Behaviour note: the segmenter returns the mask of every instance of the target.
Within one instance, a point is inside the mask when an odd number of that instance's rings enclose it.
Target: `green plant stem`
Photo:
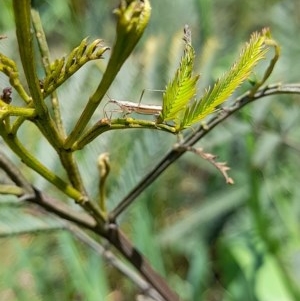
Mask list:
[[[47,211],[54,213],[64,219],[71,221],[79,226],[89,229],[94,229],[96,223],[92,216],[85,214],[87,213],[75,211],[69,208],[66,204],[61,201],[55,199],[39,191],[28,182],[24,176],[20,171],[0,149],[0,167],[7,175],[23,192],[22,201],[30,202],[36,204],[40,206]]]
[[[20,117],[16,119],[13,123],[9,132],[10,134],[15,135],[16,135],[17,132],[20,127],[26,120],[26,118],[24,117]]]
[[[27,81],[30,92],[33,99],[34,105],[36,109],[39,116],[43,116],[47,113],[47,108],[45,104],[42,99],[42,96],[39,85],[39,81],[36,74],[35,58],[34,53],[32,39],[31,27],[30,4],[30,0],[13,0],[13,5],[15,17],[16,31],[17,38],[18,42],[20,55],[24,71]]]
[[[46,179],[60,190],[73,199],[77,202],[81,203],[83,197],[81,193],[68,184],[54,173],[48,169],[25,149],[16,136],[12,135],[6,133],[4,126],[0,123],[0,134],[4,140],[7,144],[18,157],[29,167],[34,170],[39,174]]]
[[[8,185],[0,184],[0,194],[7,194],[19,196],[23,195],[24,193],[23,189],[17,186],[13,185]]]
[[[43,100],[39,82],[36,72],[35,60],[32,40],[31,27],[30,0],[13,0],[13,6],[15,17],[16,31],[20,55],[25,75],[35,109],[37,113],[37,117],[36,124],[49,142],[57,150],[62,144],[62,138],[58,134],[55,123],[53,121],[50,116],[46,105]]]
[[[8,116],[22,116],[22,117],[30,119],[35,117],[36,115],[36,110],[33,108],[27,108],[17,107],[9,105],[3,106],[1,108],[1,99],[0,102],[0,119],[5,118]]]
[[[36,9],[31,9],[31,13],[33,26],[35,31],[36,37],[41,55],[42,59],[42,64],[44,68],[46,74],[49,74],[50,72],[49,68],[50,64],[50,53],[47,42],[45,34],[43,28],[39,13]],[[56,91],[55,91],[51,93],[51,98],[52,108],[54,113],[54,117],[57,128],[60,133],[60,135],[64,137],[65,133],[61,116],[58,97]]]
[[[24,71],[32,98],[33,98],[33,104],[36,110],[37,116],[33,121],[56,151],[59,155],[63,165],[65,167],[71,181],[74,185],[74,187],[68,184],[44,166],[25,149],[14,135],[7,135],[3,130],[1,134],[10,147],[23,161],[27,165],[37,172],[54,185],[77,202],[88,212],[93,215],[98,222],[103,223],[104,219],[95,205],[87,199],[77,167],[71,154],[68,154],[61,150],[63,143],[62,133],[57,130],[57,126],[51,118],[49,114],[47,106],[44,102],[36,72],[35,60],[32,41],[32,37],[30,29],[31,23],[30,4],[30,0],[13,0],[13,6],[14,10],[17,36],[20,54]],[[46,44],[41,45],[44,48]],[[17,126],[21,125],[18,122]],[[14,130],[17,128],[15,125]]]
[[[105,217],[107,215],[106,200],[106,181],[110,171],[109,157],[109,153],[104,153],[100,155],[99,156],[97,161],[99,176],[99,186],[98,184],[99,190],[99,206],[102,213]]]
[[[158,124],[154,121],[144,120],[129,118],[108,119],[104,118],[106,119],[102,119],[93,126],[88,130],[82,136],[78,141],[73,144],[72,150],[76,150],[81,149],[103,133],[110,130],[127,129],[147,129],[160,130],[175,134],[177,133],[175,127],[165,124]]]
[[[93,203],[79,190],[70,185],[58,176],[48,169],[25,149],[16,136],[7,133],[3,124],[4,123],[0,123],[0,134],[6,143],[19,158],[29,167],[35,171],[55,186],[65,194],[76,201],[80,205],[90,214],[95,218],[99,225],[103,225],[105,223],[105,219],[95,204]],[[73,164],[68,166],[74,168]],[[70,161],[66,161],[69,165]],[[68,170],[68,174],[72,172]],[[77,177],[75,181],[78,181]],[[67,160],[71,160],[69,158]]]
[[[74,154],[71,152],[67,152],[64,150],[59,151],[59,155],[61,162],[64,167],[64,168],[67,173],[69,179],[72,184],[73,188],[74,187],[82,193],[80,194],[87,196],[87,193],[82,180],[78,167],[75,160],[74,159]]]
[[[10,83],[16,90],[21,98],[22,99],[28,104],[30,104],[32,103],[32,99],[31,98],[27,93],[21,83],[19,79],[19,77],[15,76],[15,73],[14,75],[10,77]]]
[[[46,75],[49,71],[50,59],[50,54],[45,34],[43,28],[39,13],[37,10],[32,8],[31,11],[32,22],[33,26],[36,36],[38,44],[42,59],[43,66],[46,73]]]
[[[83,194],[80,190],[73,187],[63,180],[58,176],[48,169],[25,149],[16,136],[7,133],[4,125],[0,123],[0,134],[6,143],[19,158],[29,167],[34,170],[43,177],[55,186],[65,194],[76,201],[80,205],[90,214],[91,214],[100,225],[105,223],[105,219],[95,204],[93,203],[87,198],[85,193]],[[67,169],[69,175],[76,169],[75,173],[79,171],[70,162],[70,158],[67,158],[66,163],[71,168]],[[75,176],[75,181],[80,181]]]
[[[268,67],[264,73],[263,77],[260,81],[256,82],[254,86],[251,91],[250,96],[253,96],[258,89],[265,83],[270,76],[280,56],[280,48],[278,44],[274,40],[270,38],[265,40],[265,44],[269,46],[273,46],[274,50],[274,55],[270,62]]]
[[[134,48],[141,37],[149,21],[151,13],[151,8],[149,0],[138,0],[126,1],[122,0],[119,7],[115,12],[118,18],[117,27],[117,34],[112,53],[102,79],[95,92],[90,98],[79,119],[66,141],[65,146],[66,149],[72,148],[73,144],[77,141],[85,129],[92,116],[99,105],[102,99],[124,63]]]
[[[103,97],[113,81],[119,70],[115,70],[111,71],[110,64],[109,64],[104,74],[101,82],[99,86],[95,92],[90,98],[86,106],[77,123],[67,139],[65,145],[65,149],[71,148],[76,141],[80,136],[84,130],[101,101]]]
[[[9,77],[9,81],[10,83],[15,89],[23,100],[29,105],[32,101],[31,97],[28,95],[21,83],[19,77],[19,75],[17,67],[14,61],[10,59],[1,53],[0,54],[0,71],[7,75]]]

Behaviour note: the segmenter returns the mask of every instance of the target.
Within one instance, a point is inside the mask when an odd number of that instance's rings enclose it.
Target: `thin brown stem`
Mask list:
[[[59,220],[68,231],[72,233],[72,235],[85,244],[90,248],[103,257],[110,265],[114,267],[120,272],[134,283],[140,290],[143,294],[150,297],[154,300],[161,301],[163,300],[161,296],[156,292],[149,283],[142,278],[140,274],[139,274],[126,264],[117,257],[114,253],[97,241],[90,236],[84,231],[75,225],[74,225],[67,221],[62,221],[61,219]]]
[[[9,159],[0,149],[0,169],[4,170],[5,172],[8,176],[18,187],[22,188],[24,193],[29,194],[33,194],[33,190],[31,186],[20,171],[19,170]]]
[[[104,235],[107,240],[133,265],[148,282],[152,285],[155,290],[157,290],[166,301],[180,301],[180,299],[176,293],[169,287],[164,278],[163,278],[154,270],[146,259],[131,243],[127,238],[121,231],[116,224],[110,224],[107,229],[106,233]]]

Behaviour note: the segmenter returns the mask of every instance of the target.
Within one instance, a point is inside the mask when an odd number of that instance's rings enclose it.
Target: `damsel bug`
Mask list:
[[[138,103],[127,101],[123,101],[114,99],[110,99],[108,103],[113,103],[119,106],[122,111],[126,114],[134,113],[146,115],[158,115],[160,114],[162,110],[162,106],[158,105],[145,104],[141,104],[141,100],[145,91],[146,90],[143,90]],[[156,91],[162,91],[160,90],[153,90]]]
[[[149,105],[143,104],[127,101],[122,101],[114,99],[110,99],[109,101],[110,103],[114,103],[120,107],[122,111],[126,114],[135,113],[146,115],[158,115],[160,114],[162,110],[162,106],[158,105]]]

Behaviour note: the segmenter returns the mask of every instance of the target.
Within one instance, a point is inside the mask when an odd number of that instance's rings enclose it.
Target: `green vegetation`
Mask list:
[[[297,0],[292,0],[284,5],[279,1],[195,0],[151,1],[151,10],[148,1],[122,1],[119,9],[109,1],[32,1],[32,11],[27,0],[17,0],[0,3],[0,201],[0,300],[134,300],[139,295],[151,296],[155,300],[162,300],[157,291],[167,300],[224,301],[300,301],[299,225],[300,167],[299,122],[300,81],[299,72],[299,5]],[[143,89],[165,90],[164,92],[146,91],[140,103],[162,105],[160,115],[125,114],[108,99],[137,102]],[[133,252],[132,245],[144,255],[149,265]],[[38,38],[28,39],[33,29]]]

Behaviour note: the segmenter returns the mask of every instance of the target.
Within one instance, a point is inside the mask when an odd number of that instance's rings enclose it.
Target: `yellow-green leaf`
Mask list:
[[[196,92],[196,85],[199,75],[193,76],[193,69],[195,54],[194,50],[191,44],[191,35],[190,31],[186,25],[184,33],[185,32],[184,38],[185,44],[184,54],[181,59],[179,68],[177,70],[173,79],[169,82],[163,95],[163,106],[161,114],[159,117],[159,122],[173,120],[175,123],[179,118],[180,113],[184,111],[189,101],[195,96]]]
[[[246,44],[241,53],[239,60],[231,67],[229,71],[219,78],[213,87],[206,90],[202,98],[194,102],[186,108],[180,127],[182,129],[190,126],[198,122],[216,110],[216,107],[225,102],[228,98],[250,75],[253,69],[258,62],[264,58],[268,49],[265,44],[266,36],[266,30],[261,33],[257,33],[252,34],[250,41]]]

